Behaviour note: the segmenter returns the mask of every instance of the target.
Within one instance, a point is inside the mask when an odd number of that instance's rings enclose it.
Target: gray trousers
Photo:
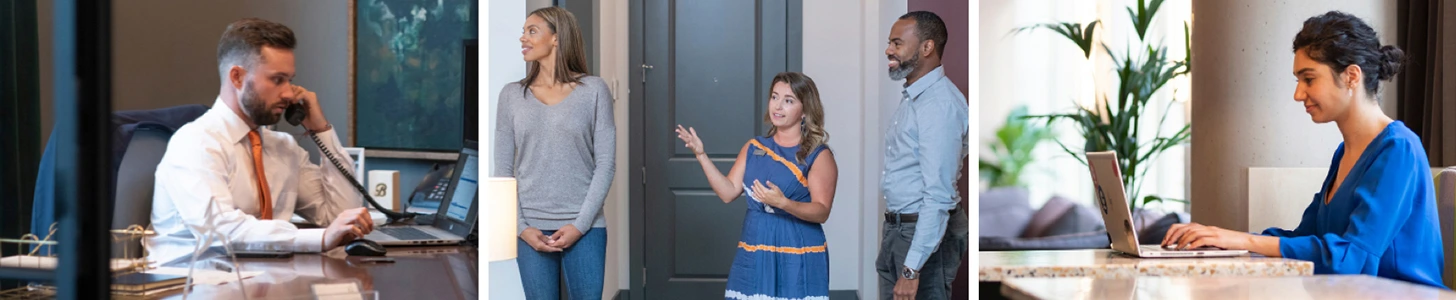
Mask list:
[[[951,212],[945,233],[935,251],[929,255],[921,269],[916,299],[947,299],[951,297],[952,284],[958,272],[963,255],[968,251],[968,225],[966,208]],[[904,261],[915,232],[915,223],[899,223],[885,222],[880,250],[875,264],[879,277],[879,299],[893,299],[895,285],[901,277],[900,273],[904,266]]]

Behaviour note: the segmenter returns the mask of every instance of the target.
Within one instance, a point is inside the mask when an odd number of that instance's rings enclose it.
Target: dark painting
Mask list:
[[[355,87],[355,146],[367,148],[436,151],[458,151],[462,146],[465,106],[463,102],[462,72],[463,42],[477,36],[477,1],[467,0],[357,0],[355,7],[356,60]]]

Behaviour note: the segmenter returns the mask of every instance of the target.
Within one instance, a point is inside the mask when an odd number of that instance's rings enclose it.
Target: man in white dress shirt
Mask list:
[[[326,251],[369,233],[374,227],[358,193],[349,181],[353,177],[342,173],[324,160],[323,166],[311,163],[308,154],[289,133],[274,131],[267,127],[280,121],[288,105],[298,103],[306,107],[307,115],[301,125],[320,140],[346,166],[352,165],[336,134],[322,112],[315,94],[291,83],[295,70],[293,49],[296,42],[292,30],[283,25],[260,19],[243,19],[230,24],[219,41],[218,68],[221,81],[219,94],[209,111],[174,134],[157,169],[151,221],[158,235],[148,241],[149,260],[162,263],[189,256],[210,228],[229,237],[234,249],[310,252]],[[325,229],[300,229],[288,221],[295,213]],[[213,218],[211,224],[207,222],[211,202]]]

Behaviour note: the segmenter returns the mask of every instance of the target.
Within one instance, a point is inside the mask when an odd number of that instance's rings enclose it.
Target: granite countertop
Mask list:
[[[1075,278],[1016,278],[1003,281],[1000,293],[1012,299],[1254,299],[1456,299],[1456,293],[1423,285],[1365,275],[1321,275],[1317,276],[1273,277],[1144,277],[1113,279]]]
[[[1274,258],[1253,254],[1235,257],[1201,258],[1137,258],[1117,253],[1109,249],[1091,250],[1029,251],[979,251],[980,281],[1000,281],[1011,278],[1054,277],[1133,278],[1139,276],[1182,276],[1205,277],[1230,276],[1307,276],[1313,274],[1313,266],[1311,262],[1282,258]]]

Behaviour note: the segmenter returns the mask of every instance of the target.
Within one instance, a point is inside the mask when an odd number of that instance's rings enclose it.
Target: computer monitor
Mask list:
[[[476,201],[478,197],[478,164],[479,158],[477,143],[472,140],[465,140],[458,160],[454,168],[453,183],[447,188],[446,199],[442,202],[434,221],[436,227],[464,237],[471,233],[477,217]]]
[[[462,81],[463,93],[462,100],[464,103],[464,121],[463,140],[482,140],[478,135],[478,103],[479,99],[478,78],[478,48],[476,39],[466,39],[464,42],[462,65]]]

